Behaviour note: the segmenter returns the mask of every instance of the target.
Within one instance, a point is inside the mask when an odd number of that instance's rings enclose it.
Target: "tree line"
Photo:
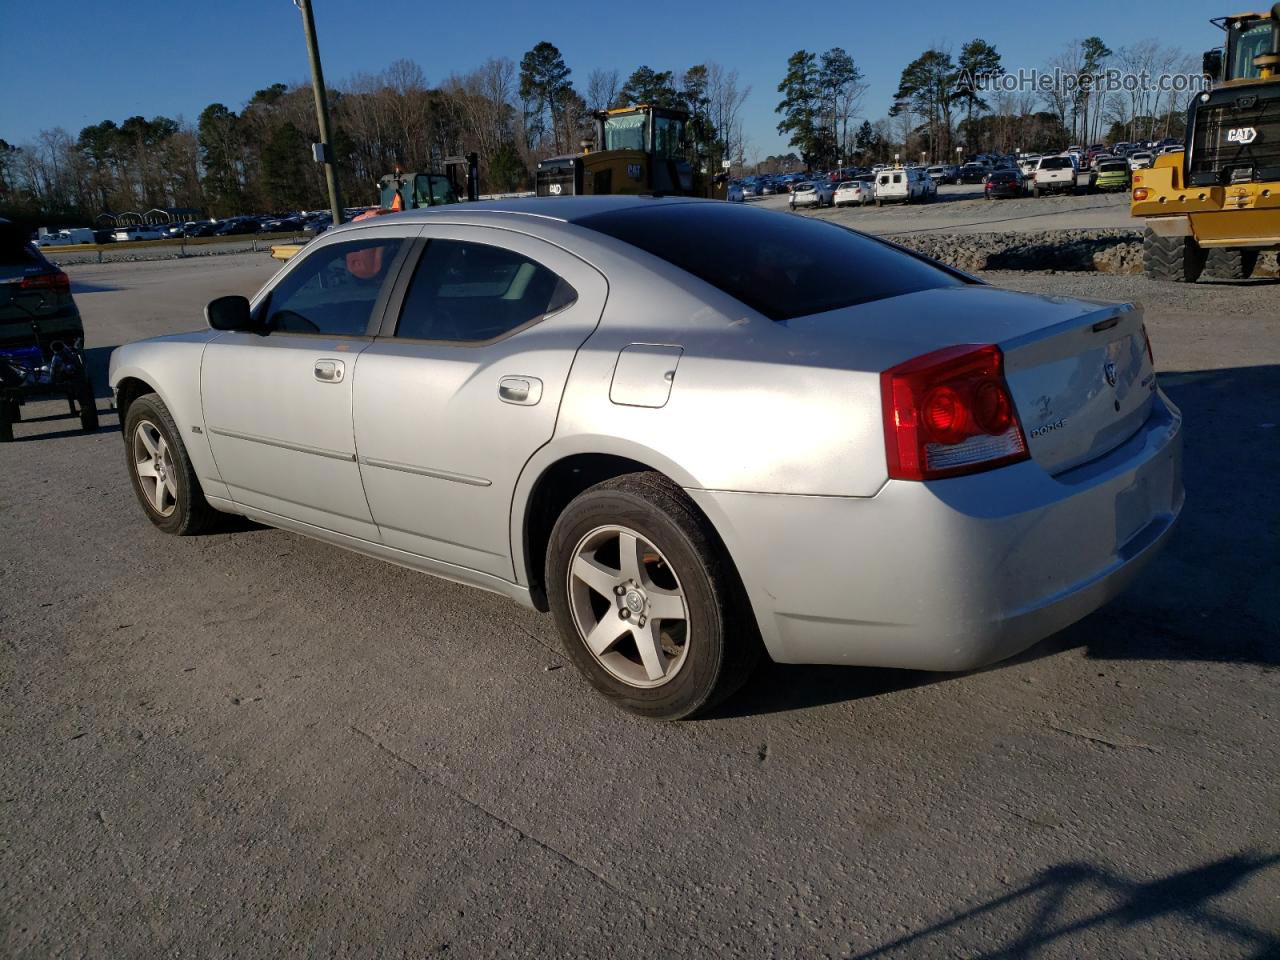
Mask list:
[[[1069,145],[1184,136],[1187,93],[1181,96],[1148,84],[1112,90],[1097,81],[1109,71],[1148,77],[1193,73],[1194,62],[1185,52],[1148,39],[1112,51],[1099,36],[1073,40],[1040,72],[1051,82],[1029,89],[992,83],[1007,72],[996,46],[978,37],[964,44],[956,57],[947,48],[931,47],[903,68],[888,114],[873,122],[868,117],[856,122],[865,86],[862,72],[841,47],[819,54],[799,49],[790,58],[778,91],[784,97],[777,106],[779,134],[787,136],[796,154],[766,156],[759,166],[763,171],[802,166],[830,167],[892,160],[942,162],[980,153],[1063,149]]]
[[[445,158],[475,151],[480,157],[481,189],[489,193],[529,189],[538,160],[576,150],[593,137],[593,111],[640,102],[688,110],[696,149],[712,164],[742,151],[741,108],[749,92],[733,69],[711,62],[664,72],[643,64],[624,78],[617,69],[593,70],[579,86],[556,46],[542,41],[516,61],[493,57],[474,70],[430,84],[418,63],[400,59],[376,74],[359,74],[329,91],[334,151],[344,197],[354,206],[375,203],[377,179],[398,166],[406,171],[439,169]],[[102,121],[73,134],[61,128],[40,132],[32,142],[15,145],[0,140],[0,215],[31,223],[88,223],[102,213],[171,208],[195,209],[212,216],[328,207],[322,168],[312,160],[310,145],[319,139],[311,87],[278,83],[255,92],[238,110],[221,102],[207,105],[193,123],[161,116]]]

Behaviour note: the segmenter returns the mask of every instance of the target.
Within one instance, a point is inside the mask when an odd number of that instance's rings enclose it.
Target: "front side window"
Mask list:
[[[381,288],[402,241],[393,237],[350,241],[328,245],[308,255],[304,261],[286,275],[269,295],[261,310],[265,327],[270,332],[315,333],[338,336],[365,334]]]
[[[571,286],[551,270],[520,254],[498,246],[451,240],[431,240],[414,271],[396,329],[396,337],[472,343],[493,340],[572,304],[578,296]]]

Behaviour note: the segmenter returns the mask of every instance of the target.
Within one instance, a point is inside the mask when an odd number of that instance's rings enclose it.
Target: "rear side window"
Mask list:
[[[378,238],[330,244],[315,251],[280,281],[265,303],[265,325],[269,331],[288,333],[315,333],[338,336],[366,334],[373,308],[402,241],[394,238]]]
[[[503,336],[573,303],[578,297],[571,285],[547,268],[518,253],[493,245],[447,240],[431,240],[414,271],[396,329],[396,337],[473,343],[488,341]]]
[[[923,290],[965,283],[953,273],[893,247],[827,221],[715,202],[691,202],[621,209],[582,218],[574,223],[624,241],[701,279],[771,319],[781,321]]]

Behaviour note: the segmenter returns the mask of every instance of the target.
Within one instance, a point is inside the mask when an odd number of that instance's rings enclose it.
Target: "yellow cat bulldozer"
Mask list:
[[[725,199],[728,179],[722,174],[706,169],[706,156],[691,157],[688,113],[682,110],[644,105],[598,111],[594,116],[595,142],[581,153],[559,156],[540,161],[535,172],[535,193],[542,197],[611,194],[658,194]]]
[[[1213,80],[1212,88],[1196,94],[1189,109],[1184,152],[1159,155],[1152,169],[1136,171],[1132,178],[1131,213],[1146,220],[1143,255],[1144,273],[1151,279],[1193,283],[1201,274],[1236,280],[1252,275],[1260,251],[1280,248],[1280,2],[1267,13],[1247,13],[1217,18],[1210,22],[1225,31],[1225,44],[1204,54],[1204,73]]]

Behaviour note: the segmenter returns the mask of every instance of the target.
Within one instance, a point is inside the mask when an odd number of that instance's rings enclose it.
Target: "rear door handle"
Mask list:
[[[541,380],[535,377],[519,376],[502,377],[499,383],[499,398],[505,402],[520,405],[536,405],[540,400],[543,386]]]
[[[343,361],[335,359],[317,359],[314,365],[313,375],[316,380],[325,383],[339,383],[344,379],[345,371],[345,365]]]

